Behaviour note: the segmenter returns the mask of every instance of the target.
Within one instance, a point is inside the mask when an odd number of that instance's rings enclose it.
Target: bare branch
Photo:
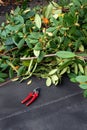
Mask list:
[[[22,60],[24,61],[25,60],[37,59],[37,57],[23,57],[19,59]],[[47,55],[43,56],[45,57],[53,57],[57,55],[55,54],[49,54]]]
[[[28,60],[37,59],[37,57],[33,56],[35,57],[22,57],[19,59],[25,61]],[[55,54],[49,54],[47,55],[43,56],[45,57],[53,57],[57,55]],[[87,61],[87,57],[85,56],[78,56],[76,57],[81,58]]]

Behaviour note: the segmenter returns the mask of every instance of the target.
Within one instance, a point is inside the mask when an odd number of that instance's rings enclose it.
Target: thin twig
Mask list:
[[[7,54],[8,53],[18,49],[18,47],[15,47],[3,53],[3,55]],[[23,47],[27,47],[26,43]]]
[[[15,47],[3,53],[3,55],[4,55],[17,49],[19,48],[17,47]]]
[[[85,56],[77,56],[80,58],[85,60],[86,61],[87,61],[87,57]]]
[[[18,76],[16,76],[14,77],[13,78],[6,81],[0,84],[0,88],[1,87],[8,84],[9,83],[13,81],[17,81],[15,79],[20,77]]]
[[[9,80],[4,82],[0,84],[0,88],[1,87],[5,85],[6,85],[12,81],[11,79]]]
[[[37,59],[37,57],[33,56],[35,57],[22,57],[19,59],[25,61],[28,60]],[[43,56],[45,57],[53,57],[57,55],[55,54],[49,54],[47,55]],[[82,58],[87,61],[87,57],[85,56],[78,56],[76,57]]]
[[[20,58],[20,60],[28,60],[37,59],[37,57],[24,57]],[[55,54],[49,54],[47,55],[43,56],[45,57],[52,57],[57,55]]]

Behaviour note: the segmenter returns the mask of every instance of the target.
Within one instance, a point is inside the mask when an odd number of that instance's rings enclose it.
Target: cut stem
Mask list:
[[[21,60],[25,61],[23,60],[28,60],[37,59],[37,57],[23,57],[19,59]],[[52,57],[57,55],[55,54],[49,54],[47,55],[43,56],[45,57]]]
[[[33,56],[35,57],[22,57],[19,59],[25,61],[28,60],[37,59],[37,57]],[[55,54],[49,54],[47,55],[43,56],[45,57],[53,57],[58,55]],[[80,58],[82,57],[85,61],[87,61],[87,57],[85,56],[76,56]]]

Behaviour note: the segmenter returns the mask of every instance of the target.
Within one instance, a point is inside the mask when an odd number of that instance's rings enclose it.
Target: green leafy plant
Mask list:
[[[57,85],[61,80],[61,79],[65,73],[69,76],[71,81],[74,82],[79,82],[80,77],[83,83],[83,84],[78,85],[84,90],[85,88],[85,94],[86,96],[87,89],[86,82],[83,77],[87,75],[87,47],[86,43],[87,39],[87,14],[86,16],[87,8],[87,4],[86,0],[78,0],[78,3],[74,0],[72,0],[71,3],[70,3],[65,6],[61,6],[56,3],[52,1],[48,5],[44,7],[34,8],[31,11],[30,7],[25,9],[17,7],[14,11],[12,10],[10,14],[6,16],[7,18],[6,22],[1,24],[0,31],[0,47],[4,47],[4,51],[0,54],[7,57],[4,62],[2,56],[1,58],[1,65],[3,61],[7,66],[6,70],[8,67],[9,69],[9,77],[11,78],[15,76],[13,75],[17,75],[17,79],[20,78],[21,82],[22,81],[29,78],[33,75],[44,78],[46,78],[46,84],[47,86],[51,86],[52,84]],[[3,70],[1,70],[2,74]]]

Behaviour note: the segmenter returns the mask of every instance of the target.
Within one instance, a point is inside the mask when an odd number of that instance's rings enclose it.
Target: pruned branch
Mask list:
[[[19,59],[21,60],[25,61],[23,60],[28,60],[37,59],[37,57],[23,57]],[[49,54],[47,55],[43,56],[45,57],[53,57],[57,55],[55,54]]]
[[[25,61],[34,59],[38,59],[37,58],[36,56],[32,57],[21,57],[20,60]],[[57,55],[55,54],[49,54],[47,55],[43,56],[45,57],[53,57]],[[83,59],[87,61],[87,57],[85,56],[76,56]]]

